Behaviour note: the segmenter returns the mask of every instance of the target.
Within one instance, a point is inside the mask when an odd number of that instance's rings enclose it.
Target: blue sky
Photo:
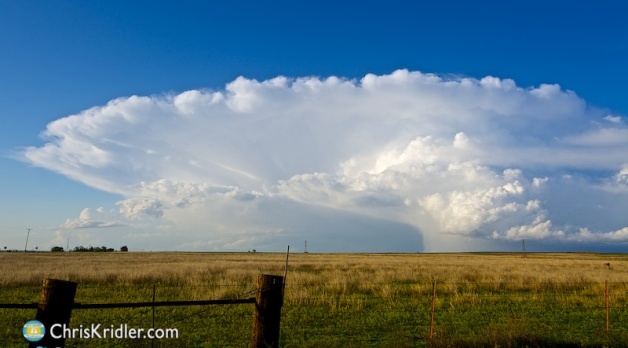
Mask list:
[[[622,1],[570,2],[352,2],[177,2],[91,2],[0,1],[0,170],[0,236],[8,248],[23,249],[27,228],[33,229],[29,246],[46,249],[55,244],[129,246],[133,250],[281,250],[288,244],[301,245],[306,238],[311,251],[413,251],[516,250],[522,238],[529,239],[528,248],[560,250],[626,250],[628,239],[628,105],[625,83],[628,79],[628,9]]]

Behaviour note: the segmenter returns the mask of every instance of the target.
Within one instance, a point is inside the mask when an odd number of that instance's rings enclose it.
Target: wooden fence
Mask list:
[[[100,303],[90,304],[74,302],[77,287],[77,283],[68,281],[53,279],[44,279],[40,297],[39,303],[17,304],[0,304],[0,308],[37,309],[35,319],[41,322],[46,328],[50,328],[53,324],[69,325],[72,309],[101,309],[176,306],[245,304],[249,303],[254,304],[253,326],[251,337],[251,347],[257,348],[278,347],[279,341],[281,310],[283,303],[284,277],[260,274],[257,279],[255,298],[222,300],[138,302],[128,303]],[[44,346],[65,347],[65,338],[53,338],[47,329],[44,337],[39,341],[29,343],[29,348]]]

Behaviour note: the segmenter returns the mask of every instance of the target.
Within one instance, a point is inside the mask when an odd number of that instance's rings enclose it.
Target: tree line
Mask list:
[[[76,252],[112,252],[117,251],[113,248],[107,247],[106,246],[98,247],[92,247],[94,246],[87,247],[81,246],[77,246],[71,251]],[[55,246],[51,248],[51,252],[61,252],[65,251],[63,247],[57,246]],[[122,246],[119,250],[119,251],[124,252],[128,252],[128,247],[126,246]]]

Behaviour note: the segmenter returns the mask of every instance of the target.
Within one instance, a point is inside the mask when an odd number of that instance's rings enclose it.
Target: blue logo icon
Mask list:
[[[41,322],[37,320],[31,320],[24,324],[22,331],[23,336],[27,341],[32,342],[38,342],[44,337],[46,330],[45,326]]]

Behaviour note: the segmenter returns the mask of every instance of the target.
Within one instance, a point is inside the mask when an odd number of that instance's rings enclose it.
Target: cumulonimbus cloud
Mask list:
[[[626,170],[628,163],[628,129],[622,117],[589,106],[582,98],[551,83],[522,89],[511,79],[450,77],[399,70],[387,75],[367,75],[358,80],[329,77],[276,78],[260,81],[239,77],[221,90],[193,90],[174,95],[121,98],[50,123],[43,133],[45,145],[25,148],[22,158],[31,164],[48,169],[95,188],[125,196],[118,204],[119,212],[130,220],[150,216],[182,226],[194,215],[211,219],[214,227],[205,233],[237,235],[242,240],[272,231],[299,227],[299,221],[284,222],[280,215],[270,221],[261,217],[275,205],[297,204],[320,207],[352,216],[408,224],[424,234],[427,248],[440,249],[438,235],[459,235],[467,238],[512,239],[527,238],[588,241],[627,241],[625,216],[616,212],[628,209]],[[581,207],[577,217],[569,215],[575,205]],[[213,212],[221,207],[231,207],[217,216]],[[303,224],[312,223],[303,213]]]

